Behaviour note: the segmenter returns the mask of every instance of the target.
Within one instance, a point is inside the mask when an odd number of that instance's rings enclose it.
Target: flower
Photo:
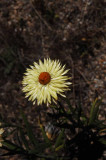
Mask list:
[[[60,60],[51,60],[50,58],[48,59],[44,59],[44,63],[40,60],[39,59],[39,64],[35,62],[34,61],[34,65],[27,69],[22,82],[23,86],[23,87],[22,91],[26,93],[26,97],[29,97],[29,101],[30,99],[35,105],[36,99],[38,105],[43,103],[50,104],[52,100],[57,100],[58,98],[57,94],[61,95],[61,96],[65,97],[65,95],[63,93],[64,91],[69,90],[69,86],[71,83],[72,82],[67,82],[68,79],[71,79],[69,77],[65,75],[69,70],[65,70],[65,64],[63,67],[61,64],[59,61]]]
[[[0,147],[2,147],[2,143],[3,139],[2,140],[2,135],[4,131],[4,129],[2,128],[0,128]],[[0,125],[1,127],[1,122]]]

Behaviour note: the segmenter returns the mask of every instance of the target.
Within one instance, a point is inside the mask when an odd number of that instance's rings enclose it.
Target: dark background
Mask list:
[[[67,95],[73,105],[76,105],[80,101],[87,115],[91,104],[96,97],[100,98],[103,97],[102,103],[100,107],[101,110],[99,119],[104,120],[106,112],[106,107],[105,109],[106,102],[105,98],[106,94],[106,76],[105,78],[106,70],[106,56],[105,51],[106,47],[105,42],[105,20],[106,16],[105,9],[105,0],[61,0],[57,1],[47,0],[0,0],[0,114],[7,120],[11,122],[17,122],[20,114],[18,110],[22,107],[27,115],[30,122],[36,124],[36,113],[42,108],[42,118],[46,111],[42,106],[33,106],[31,102],[28,102],[21,90],[22,88],[21,82],[26,68],[31,64],[32,65],[34,61],[38,62],[38,60],[49,57],[52,59],[58,59],[70,69],[70,73],[69,73],[72,77],[71,94],[67,92]]]

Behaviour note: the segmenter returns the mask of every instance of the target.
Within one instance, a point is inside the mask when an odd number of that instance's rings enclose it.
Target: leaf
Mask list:
[[[54,108],[58,110],[59,108],[58,107],[54,105],[50,105],[51,108]]]
[[[64,146],[64,144],[61,145],[56,148],[55,147],[55,151],[57,151],[63,148]]]
[[[13,143],[8,140],[5,140],[1,143],[4,145],[0,148],[6,151],[8,151],[8,152],[0,155],[1,156],[15,155],[18,154],[27,154],[27,152],[21,147]]]
[[[87,117],[83,115],[83,116],[80,117],[81,121],[83,126],[86,126],[88,121]]]
[[[29,151],[29,145],[27,139],[26,139],[24,131],[20,128],[19,130],[20,134],[20,137],[26,149]]]
[[[105,120],[96,120],[95,122],[95,126],[98,131],[101,132],[101,131],[106,129]]]
[[[55,147],[55,149],[60,145],[64,142],[63,141],[64,129],[62,129],[62,130],[58,136],[56,140]]]
[[[40,125],[40,121],[39,123],[40,127],[43,135],[43,137],[47,145],[47,147],[51,147],[51,149],[53,149],[52,146],[51,141],[49,140],[43,127],[41,123]]]
[[[101,100],[99,100],[96,98],[92,105],[90,112],[89,125],[94,124],[94,123],[98,116],[99,107],[101,103]]]
[[[38,153],[40,151],[39,144],[33,133],[32,129],[28,121],[27,120],[27,119],[22,110],[21,109],[21,114],[23,118],[24,122],[26,126],[27,135],[28,135],[30,141],[34,147],[35,148],[35,152]]]
[[[106,137],[104,138],[100,138],[99,141],[101,143],[104,145],[106,145]]]
[[[7,148],[7,150],[11,151],[9,150],[13,151],[11,150],[19,151],[23,151],[25,150],[21,147],[20,147],[17,145],[13,143],[8,140],[4,140],[2,143],[4,147],[5,145]]]
[[[11,150],[15,150],[17,148],[16,145],[15,145],[12,143],[8,141],[3,141],[2,144],[7,147],[7,148]]]

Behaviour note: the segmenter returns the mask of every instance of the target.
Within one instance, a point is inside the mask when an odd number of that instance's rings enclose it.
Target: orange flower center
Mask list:
[[[39,76],[39,82],[44,85],[48,84],[50,82],[51,78],[50,74],[47,72],[41,72]]]

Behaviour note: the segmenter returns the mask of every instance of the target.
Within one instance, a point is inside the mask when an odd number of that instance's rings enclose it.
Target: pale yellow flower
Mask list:
[[[24,77],[22,82],[23,86],[23,87],[22,91],[26,93],[26,97],[29,97],[29,100],[33,101],[33,104],[35,104],[36,100],[38,105],[43,103],[50,104],[52,100],[57,100],[58,98],[58,94],[64,97],[65,97],[64,93],[63,92],[67,90],[69,90],[69,86],[71,83],[72,82],[67,82],[68,79],[71,79],[65,74],[70,70],[65,70],[65,64],[63,67],[61,64],[59,61],[60,60],[51,60],[50,58],[48,59],[44,59],[44,63],[40,60],[39,59],[39,64],[35,62],[34,61],[34,65],[27,69]]]
[[[3,139],[2,140],[2,135],[4,131],[4,129],[2,128],[0,128],[0,147],[2,147],[2,143]],[[1,126],[1,122],[0,124]]]

